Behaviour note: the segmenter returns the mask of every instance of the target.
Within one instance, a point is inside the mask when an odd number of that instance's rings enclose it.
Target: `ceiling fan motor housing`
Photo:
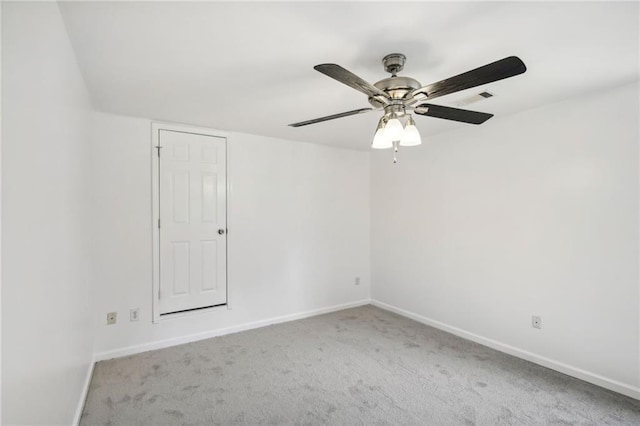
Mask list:
[[[421,83],[412,78],[403,76],[399,77],[395,74],[403,70],[406,60],[406,56],[400,53],[392,53],[385,56],[382,61],[384,67],[386,71],[392,74],[392,76],[374,83],[375,87],[387,93],[392,100],[392,104],[402,104],[401,100],[405,98],[411,92],[421,87]],[[371,105],[377,108],[387,105],[375,97],[370,97],[368,100]],[[403,108],[401,114],[405,113]]]
[[[400,100],[404,98],[413,91],[422,87],[419,81],[409,77],[403,76],[396,76],[381,80],[375,83],[374,86],[388,94],[392,100]],[[370,104],[376,108],[382,107],[384,104],[375,98],[373,97],[368,98]]]

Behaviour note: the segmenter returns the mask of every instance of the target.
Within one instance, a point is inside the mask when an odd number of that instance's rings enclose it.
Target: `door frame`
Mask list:
[[[224,305],[190,311],[170,314],[160,315],[160,234],[158,225],[160,217],[159,180],[159,157],[157,153],[157,148],[159,144],[159,134],[160,130],[172,131],[225,138],[226,192],[225,203],[226,226],[229,230],[229,220],[228,213],[231,188],[229,180],[228,150],[230,134],[224,131],[201,127],[156,121],[151,121],[151,142],[150,151],[152,162],[151,166],[152,216],[152,320],[154,324],[167,320],[224,309],[230,309],[230,298],[228,286],[229,278],[228,261],[229,255],[228,251],[229,241],[229,236],[227,230],[225,252],[226,250],[225,283],[228,302]]]

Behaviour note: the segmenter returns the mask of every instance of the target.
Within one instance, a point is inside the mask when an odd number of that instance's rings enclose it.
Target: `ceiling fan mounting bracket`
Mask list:
[[[403,70],[406,59],[406,56],[400,53],[392,53],[387,55],[383,58],[382,62],[386,71],[390,73],[394,76],[399,72]]]

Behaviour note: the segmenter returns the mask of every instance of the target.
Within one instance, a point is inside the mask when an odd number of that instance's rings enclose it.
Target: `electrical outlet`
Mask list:
[[[354,284],[355,285],[357,286],[360,285],[360,277],[355,277]]]
[[[139,308],[135,308],[130,310],[130,320],[131,322],[138,321],[140,317],[140,310]]]
[[[540,316],[532,316],[532,326],[533,328],[542,329],[541,318]]]
[[[117,319],[117,313],[115,312],[111,312],[107,314],[107,325],[111,325],[116,323]]]

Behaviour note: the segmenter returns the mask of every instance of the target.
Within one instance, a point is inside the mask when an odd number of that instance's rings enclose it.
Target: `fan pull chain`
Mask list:
[[[393,163],[396,164],[398,163],[397,155],[398,151],[398,141],[394,141],[393,144],[394,150],[394,154]]]

